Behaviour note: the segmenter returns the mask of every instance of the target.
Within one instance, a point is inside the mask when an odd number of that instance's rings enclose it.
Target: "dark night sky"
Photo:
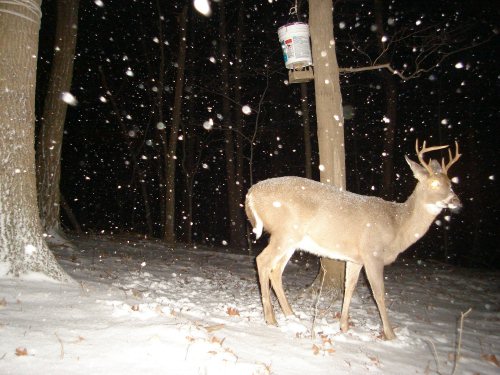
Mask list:
[[[156,222],[159,222],[157,161],[158,151],[154,135],[158,117],[153,101],[159,66],[159,6],[161,10],[165,57],[164,122],[168,126],[171,117],[178,42],[177,15],[184,3],[180,1],[103,1],[103,7],[92,1],[81,1],[77,49],[72,89],[79,105],[69,108],[63,150],[62,191],[85,231],[145,232],[143,206],[127,146],[132,145],[145,170]],[[402,156],[406,154],[414,159],[414,138],[427,139],[434,144],[459,141],[463,157],[451,171],[460,180],[455,189],[465,205],[463,211],[441,226],[433,226],[426,237],[413,248],[420,255],[471,265],[470,259],[482,257],[475,265],[490,266],[499,259],[498,161],[497,140],[499,88],[498,53],[498,10],[494,2],[430,1],[394,1],[386,8],[387,34],[402,28],[415,29],[437,25],[435,32],[440,33],[460,25],[468,27],[461,45],[476,43],[495,34],[488,43],[450,56],[438,67],[416,79],[398,82],[398,113],[395,162],[397,201],[404,200],[416,184]],[[261,109],[253,170],[255,180],[281,175],[303,175],[303,131],[300,110],[300,89],[298,85],[285,85],[286,74],[277,37],[277,28],[293,18],[288,13],[293,1],[246,1],[243,41],[242,104],[256,109],[266,86],[266,73],[269,84]],[[218,3],[212,0],[213,16],[205,18],[190,7],[187,39],[188,49],[181,135],[178,153],[179,167],[183,159],[184,142],[192,135],[202,166],[196,176],[194,222],[195,241],[219,245],[226,237],[223,137],[217,116],[221,113],[222,95],[220,84]],[[341,76],[343,102],[355,108],[355,116],[346,122],[346,152],[349,189],[363,194],[380,195],[384,106],[383,80],[377,71]],[[368,62],[352,45],[365,46],[372,55],[376,45],[372,1],[336,1],[334,20],[339,66],[363,66]],[[44,94],[53,48],[53,34],[56,22],[54,1],[44,1],[38,76],[38,112]],[[226,1],[230,56],[234,56],[238,1]],[[413,59],[411,49],[400,48],[391,56],[398,69]],[[179,223],[182,219],[184,177],[178,167]],[[251,135],[257,117],[254,112],[245,117],[245,135]],[[202,125],[209,117],[215,120],[214,130],[206,131]],[[114,113],[111,98],[120,106],[118,116]],[[117,118],[122,119],[127,131],[124,136]],[[113,96],[103,86],[103,76]],[[314,104],[311,100],[311,113],[314,121]],[[309,93],[313,98],[313,86],[310,82]]]

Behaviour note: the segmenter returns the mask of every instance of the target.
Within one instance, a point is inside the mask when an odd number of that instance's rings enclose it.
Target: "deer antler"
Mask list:
[[[447,145],[439,146],[426,147],[426,141],[423,142],[422,149],[420,150],[419,151],[418,140],[417,138],[416,141],[415,147],[418,158],[421,164],[431,175],[435,173],[435,171],[431,168],[429,164],[425,162],[423,158],[423,154],[428,152],[446,148],[450,146]],[[447,167],[448,167],[455,162],[457,161],[455,160]],[[451,151],[450,154],[451,156]]]
[[[445,161],[443,157],[442,159],[442,163],[441,164],[443,171],[444,174],[447,174],[448,169],[461,157],[461,154],[459,152],[459,146],[457,141],[455,141],[456,150],[455,157],[452,157],[452,155],[451,150],[447,150],[449,151],[449,157],[450,161],[445,165]]]

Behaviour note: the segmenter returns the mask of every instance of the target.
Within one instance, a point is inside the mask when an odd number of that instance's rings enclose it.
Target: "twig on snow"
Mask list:
[[[439,368],[439,359],[436,348],[432,340],[428,339],[425,339],[425,340],[430,346],[432,350],[432,353],[434,357],[436,364],[436,372],[437,374],[441,374]]]
[[[316,301],[314,310],[314,314],[312,323],[311,332],[311,338],[315,340],[315,331],[314,329],[316,320],[318,313],[318,307],[321,295],[325,278],[326,272],[323,265],[321,263],[322,270],[323,272],[320,287]]]
[[[461,348],[462,340],[463,326],[465,317],[472,311],[472,308],[469,308],[465,313],[461,312],[461,315],[459,325],[459,333],[456,352],[454,360],[454,365],[453,369],[452,374],[453,375],[455,374],[457,369],[458,369],[458,364],[460,357]]]
[[[57,332],[54,332],[55,335],[60,344],[61,347],[60,352],[60,358],[61,360],[64,359],[64,347],[63,343],[61,339],[58,335]]]

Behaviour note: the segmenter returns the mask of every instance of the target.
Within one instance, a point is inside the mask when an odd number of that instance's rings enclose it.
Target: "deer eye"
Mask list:
[[[432,189],[436,189],[440,187],[441,185],[441,183],[437,180],[432,180],[430,184],[430,186]]]

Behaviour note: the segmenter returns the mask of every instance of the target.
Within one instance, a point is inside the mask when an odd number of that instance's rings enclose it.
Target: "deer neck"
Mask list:
[[[433,206],[426,205],[423,199],[423,193],[417,183],[417,186],[406,202],[399,204],[398,216],[399,220],[400,228],[395,246],[399,254],[421,238],[427,231],[437,216],[441,211],[441,209],[437,209]]]

